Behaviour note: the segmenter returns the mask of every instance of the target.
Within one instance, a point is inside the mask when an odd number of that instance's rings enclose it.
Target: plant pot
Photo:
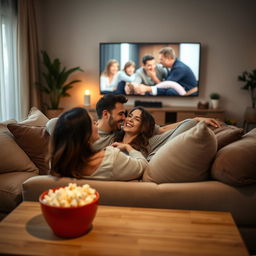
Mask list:
[[[213,109],[217,109],[219,105],[219,100],[217,99],[211,99],[211,104]]]
[[[244,118],[244,120],[248,123],[256,123],[256,108],[248,107],[247,107],[245,111]]]
[[[46,116],[50,119],[57,117],[62,113],[64,109],[62,108],[58,108],[60,109],[47,109],[46,112]]]

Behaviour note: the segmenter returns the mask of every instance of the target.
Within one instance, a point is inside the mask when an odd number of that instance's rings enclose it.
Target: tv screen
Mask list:
[[[184,43],[180,42],[178,43],[100,43],[100,90],[101,94],[106,94],[110,93],[130,95],[135,96],[139,95],[156,96],[199,96],[200,53],[201,47],[200,43]]]

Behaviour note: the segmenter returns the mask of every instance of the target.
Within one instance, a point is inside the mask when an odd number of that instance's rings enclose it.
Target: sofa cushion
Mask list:
[[[0,191],[0,212],[4,213],[8,213],[14,209],[22,200],[22,183],[28,179],[32,177],[38,175],[34,172],[13,172],[9,173],[5,173],[1,174]]]
[[[20,124],[28,125],[39,126],[45,126],[46,124],[49,120],[42,112],[35,107],[32,107],[30,110],[30,111],[27,118],[19,123]]]
[[[0,154],[0,173],[12,172],[21,171],[30,171],[28,172],[38,171],[37,167],[33,164],[29,158],[25,153],[17,144],[14,139],[12,134],[4,124],[0,124],[0,143],[1,147]]]
[[[49,165],[47,160],[46,160],[48,152],[49,135],[45,128],[45,127],[30,126],[19,124],[10,124],[6,126],[8,127],[8,128],[14,136],[16,142],[25,152],[33,162],[38,168],[39,170],[39,174],[48,174],[49,170]]]
[[[169,141],[159,149],[157,153],[154,155],[149,163],[149,168],[144,172],[143,181],[152,181],[157,183],[176,182],[189,182],[206,180],[209,177],[208,170],[217,150],[217,144],[216,137],[213,132],[206,125],[202,120],[197,125],[174,138],[175,139]]]
[[[13,135],[8,129],[6,125],[11,122],[7,122],[0,124],[0,143],[1,147],[0,156],[0,173],[22,171],[38,171],[38,169],[35,165],[29,158],[26,154],[19,146],[15,141]],[[48,119],[41,111],[34,107],[30,111],[27,118],[23,121],[18,124],[32,125],[39,126],[45,126],[48,120]],[[11,123],[16,122],[12,120]]]
[[[256,183],[256,128],[246,134],[239,140],[228,145],[219,150],[217,154],[214,162],[211,169],[211,174],[213,178],[228,184],[236,186],[246,185]]]
[[[213,129],[213,130],[217,138],[218,150],[227,145],[233,142],[238,140],[242,137],[243,133],[243,129],[241,128],[235,127],[237,126],[227,125],[223,124],[221,127]]]
[[[46,125],[46,129],[49,134],[52,135],[53,131],[58,120],[58,117],[54,118],[53,118],[48,121]]]

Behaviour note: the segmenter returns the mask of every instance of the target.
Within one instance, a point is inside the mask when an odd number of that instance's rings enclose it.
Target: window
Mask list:
[[[0,0],[0,121],[4,121],[13,118],[19,120],[21,115],[19,106],[20,106],[19,92],[17,70],[17,13],[16,0]]]

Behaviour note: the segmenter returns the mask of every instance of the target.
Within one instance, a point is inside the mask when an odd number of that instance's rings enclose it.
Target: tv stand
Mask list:
[[[143,107],[146,109],[151,113],[155,120],[157,124],[162,125],[178,122],[183,120],[186,119],[197,117],[201,117],[214,118],[224,121],[225,117],[225,111],[222,109],[199,109],[195,107],[160,107],[162,108],[156,107]],[[87,109],[96,119],[96,112],[95,107],[90,106],[92,107],[87,107]],[[127,104],[126,108],[128,111],[134,107],[135,106],[128,106]]]
[[[199,109],[195,107],[163,107],[161,108],[145,107],[153,116],[157,124],[162,125],[178,122],[189,118],[200,117],[215,118],[224,121],[225,117],[225,111],[222,109]],[[127,110],[131,109],[134,107],[132,106],[126,106]]]
[[[149,108],[153,108],[151,107],[157,108],[161,108],[162,106],[162,102],[160,101],[141,101],[137,100],[134,102],[134,106],[142,106],[146,108],[148,107]]]

